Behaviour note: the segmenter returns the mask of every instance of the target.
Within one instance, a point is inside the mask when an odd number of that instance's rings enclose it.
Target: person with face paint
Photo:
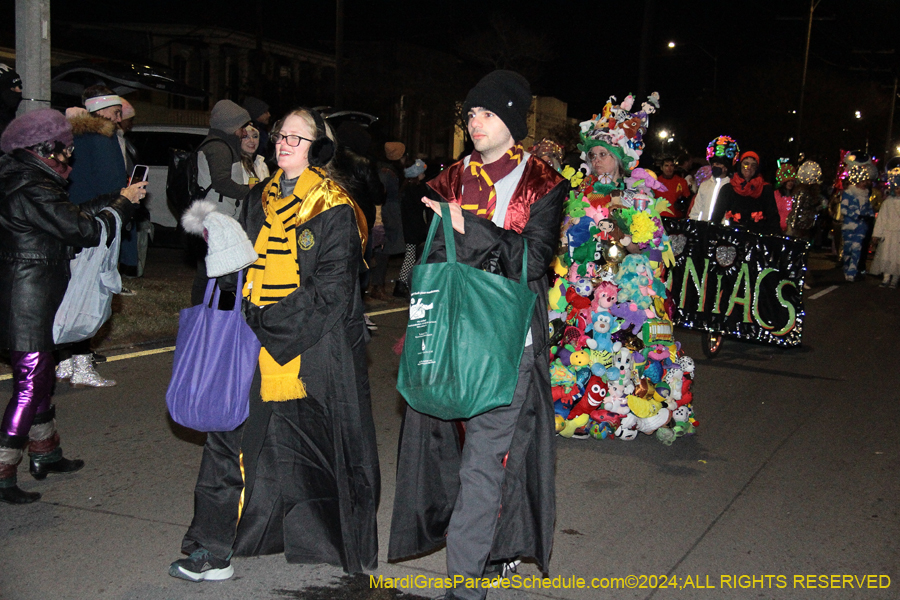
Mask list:
[[[781,235],[780,217],[772,186],[764,181],[759,171],[759,157],[755,152],[749,151],[741,154],[739,171],[733,175],[729,181],[730,185],[722,189],[715,206],[711,211],[712,216],[711,221],[715,223],[727,223],[733,226],[738,226],[754,233]]]
[[[711,177],[701,183],[688,212],[688,218],[696,220],[709,221],[713,210],[723,187],[728,186],[729,167],[737,163],[740,151],[738,144],[734,139],[728,136],[718,136],[707,146],[707,159],[711,168]]]
[[[22,80],[18,73],[6,64],[0,63],[0,135],[4,131],[6,127],[15,117],[17,109],[22,98]]]

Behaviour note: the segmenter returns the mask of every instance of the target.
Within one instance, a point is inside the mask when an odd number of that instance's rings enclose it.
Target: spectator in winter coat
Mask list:
[[[73,139],[71,127],[62,114],[52,109],[42,109],[29,112],[12,121],[0,137],[0,147],[6,154],[0,160],[0,333],[0,348],[9,350],[13,371],[13,394],[0,420],[0,501],[16,504],[32,503],[40,498],[40,494],[21,490],[17,485],[17,468],[27,447],[30,457],[29,473],[40,481],[49,474],[75,472],[83,467],[84,461],[64,458],[52,403],[54,352],[53,323],[69,282],[69,264],[77,249],[107,243],[117,227],[114,215],[102,209],[108,208],[127,221],[145,191],[146,182],[119,189],[77,206],[70,202],[66,190]],[[79,360],[89,364],[91,355],[82,355]],[[102,237],[101,221],[105,223],[107,235]]]
[[[116,192],[127,185],[126,163],[117,136],[118,124],[122,117],[122,98],[106,87],[97,85],[86,88],[81,95],[84,108],[70,108],[65,113],[74,133],[74,155],[72,169],[69,179],[68,195],[71,202],[78,205],[88,202],[99,196]],[[61,350],[59,354],[60,361],[56,371],[57,380],[68,380],[72,386],[107,387],[117,385],[115,380],[103,378],[94,368],[90,340],[84,340]],[[131,295],[132,291],[123,287],[122,295]],[[123,230],[130,225],[130,218],[122,224]]]

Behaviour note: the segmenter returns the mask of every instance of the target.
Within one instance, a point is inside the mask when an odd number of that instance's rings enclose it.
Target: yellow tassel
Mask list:
[[[307,394],[304,383],[294,374],[282,375],[262,378],[261,387],[261,396],[263,401],[268,402],[281,402],[298,399],[305,398]]]
[[[269,353],[266,349],[262,348],[260,353],[259,364],[261,375],[261,397],[264,402],[282,402],[306,397],[307,393],[304,384],[299,378],[299,374],[301,362],[301,357],[299,356],[281,366]]]

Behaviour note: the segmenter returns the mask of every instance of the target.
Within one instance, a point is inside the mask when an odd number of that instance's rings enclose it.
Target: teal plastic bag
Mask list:
[[[426,261],[437,229],[443,225],[447,259],[444,263],[421,264],[413,268],[410,296],[410,310],[406,336],[400,362],[397,388],[413,410],[445,420],[466,419],[512,402],[518,378],[518,369],[523,354],[537,295],[527,287],[527,239],[524,248],[521,280],[516,281],[457,262],[454,236],[448,205],[442,204],[442,215],[433,219],[423,252]]]

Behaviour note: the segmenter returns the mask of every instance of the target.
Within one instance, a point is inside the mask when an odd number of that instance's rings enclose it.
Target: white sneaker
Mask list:
[[[367,314],[364,314],[364,318],[366,326],[369,331],[375,331],[379,328],[378,327],[374,322],[373,323]]]

